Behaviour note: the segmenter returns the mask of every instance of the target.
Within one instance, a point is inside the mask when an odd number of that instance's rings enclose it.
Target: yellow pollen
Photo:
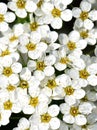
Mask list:
[[[65,91],[66,95],[71,95],[75,92],[74,91],[73,87],[69,86],[68,86],[64,88],[64,93]]]
[[[27,88],[29,87],[27,86],[29,86],[27,81],[26,80],[22,80],[21,79],[20,84],[19,86],[24,89]]]
[[[69,41],[67,44],[68,49],[71,51],[75,49],[76,47],[76,43],[74,42]]]
[[[42,115],[41,116],[41,122],[46,123],[47,123],[51,120],[51,116],[47,113],[46,113]]]
[[[0,22],[3,22],[4,20],[4,15],[2,14],[0,14]]]
[[[9,100],[5,102],[4,102],[3,106],[4,104],[4,109],[7,110],[11,110],[12,106],[12,102]]]
[[[34,22],[30,24],[30,27],[31,31],[36,31],[38,27],[39,26],[37,22]]]
[[[10,37],[9,41],[10,39],[10,42],[13,42],[18,39],[18,37],[14,35],[15,36]]]
[[[51,12],[54,18],[55,17],[60,17],[61,13],[61,11],[59,10],[60,9],[54,8]]]
[[[42,4],[43,4],[43,0],[41,0],[37,3],[37,7],[40,8],[41,8]]]
[[[83,21],[87,19],[88,19],[88,12],[83,11],[80,15],[80,17]]]
[[[69,58],[65,57],[63,57],[60,59],[60,63],[64,64],[68,64],[70,62]]]
[[[47,87],[49,87],[51,89],[55,88],[56,86],[57,85],[55,80],[53,78],[52,80],[48,80]]]
[[[88,37],[88,31],[81,31],[80,34],[80,36],[84,39]]]
[[[18,0],[16,3],[17,7],[20,9],[26,8],[25,7],[26,2],[23,0]]]
[[[36,49],[36,45],[32,43],[28,43],[26,46],[26,48],[30,51],[32,51]]]
[[[82,69],[84,70],[80,70],[79,73],[80,78],[85,79],[87,79],[89,75],[90,75],[86,69]]]
[[[70,114],[75,117],[76,116],[77,116],[79,112],[78,107],[71,107],[70,110]]]
[[[43,71],[46,66],[44,62],[37,62],[37,68],[36,66],[37,70],[39,70]]]
[[[38,97],[34,97],[33,99],[31,96],[29,104],[34,107],[36,107],[37,106],[39,102]]]
[[[13,73],[11,68],[9,67],[5,67],[3,70],[3,74],[8,77]]]
[[[12,85],[8,85],[7,90],[10,91],[11,91],[15,90],[15,86]]]
[[[3,50],[1,54],[2,57],[10,54],[10,52],[7,48],[4,52]]]

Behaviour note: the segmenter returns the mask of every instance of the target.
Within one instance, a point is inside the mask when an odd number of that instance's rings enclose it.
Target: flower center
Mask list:
[[[42,4],[43,4],[43,0],[41,0],[37,3],[37,7],[40,8],[41,8]]]
[[[76,43],[74,42],[69,41],[67,44],[67,47],[70,48],[68,49],[72,51],[73,50],[76,48]]]
[[[21,80],[20,83],[20,87],[24,89],[27,88],[29,87],[27,86],[29,86],[27,81],[25,80]]]
[[[9,38],[10,42],[13,42],[19,38],[14,35],[11,37],[10,36],[10,40]]]
[[[60,9],[54,8],[51,12],[54,18],[55,17],[60,17],[61,13],[61,11],[59,10]]]
[[[13,73],[11,68],[9,67],[5,67],[3,70],[3,74],[8,77]]]
[[[38,27],[39,26],[37,22],[34,22],[30,24],[30,27],[31,31],[36,31]]]
[[[36,49],[36,45],[32,43],[28,43],[26,46],[26,48],[30,51],[32,51]]]
[[[15,86],[12,85],[8,85],[7,90],[10,91],[11,91],[15,90]]]
[[[80,34],[80,36],[84,39],[88,37],[88,31],[81,31]]]
[[[48,80],[47,87],[49,87],[51,89],[55,88],[56,86],[57,85],[55,80],[53,78],[52,80]]]
[[[4,102],[3,106],[4,104],[4,109],[7,110],[11,110],[12,106],[12,102],[9,100],[5,102]]]
[[[65,89],[64,87],[64,90],[66,94],[67,95],[71,95],[75,92],[74,91],[73,87],[69,86],[68,85]]]
[[[4,15],[0,14],[0,22],[3,22],[4,20]]]
[[[51,120],[51,116],[47,113],[46,113],[42,115],[41,116],[41,122],[46,123],[47,123]]]
[[[82,70],[80,70],[79,73],[80,78],[85,79],[87,79],[89,75],[90,75],[86,69]]]
[[[10,52],[7,48],[4,52],[3,50],[1,54],[2,57],[10,54]]]
[[[29,104],[34,107],[36,107],[37,106],[39,102],[38,97],[34,97],[33,99],[31,96]]]
[[[25,7],[26,2],[23,0],[18,0],[16,3],[17,7],[20,9],[26,8]]]
[[[76,116],[78,115],[79,111],[78,112],[78,107],[71,107],[70,110],[70,114],[75,117]]]
[[[37,62],[37,68],[36,66],[37,70],[39,70],[43,71],[46,66],[44,62]]]
[[[70,62],[69,58],[65,57],[63,57],[60,59],[60,63],[64,64],[68,64],[66,63]]]
[[[81,11],[80,17],[83,21],[87,19],[88,19],[88,12],[83,11],[82,13]]]

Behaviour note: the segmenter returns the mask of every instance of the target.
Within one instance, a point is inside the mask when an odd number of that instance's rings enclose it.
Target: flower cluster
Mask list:
[[[97,44],[97,26],[96,28],[97,20],[97,11],[95,5],[97,2],[96,0],[81,0],[79,7],[72,7],[73,0],[11,0],[7,3],[0,2],[0,128],[2,125],[6,125],[10,122],[10,118],[13,113],[24,113],[24,117],[21,117],[17,125],[13,130],[97,130]],[[63,28],[65,22],[69,22],[74,19],[73,27],[69,33],[63,32],[59,33],[58,30]],[[29,118],[26,118],[26,115],[29,115]],[[67,29],[70,27],[68,25]]]

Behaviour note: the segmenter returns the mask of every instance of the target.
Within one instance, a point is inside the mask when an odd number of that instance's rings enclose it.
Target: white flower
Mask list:
[[[17,62],[12,63],[12,59],[9,57],[5,57],[4,59],[3,57],[2,64],[2,68],[0,76],[0,82],[3,84],[5,78],[6,82],[7,82],[13,85],[20,83],[19,82],[19,78],[18,73],[20,73],[22,69],[22,67],[21,63]]]
[[[49,55],[43,58],[45,59],[41,60],[43,59],[40,59],[36,61],[31,60],[33,61],[29,60],[31,61],[28,61],[28,68],[34,71],[34,76],[41,81],[42,80],[46,77],[44,76],[52,76],[53,75],[55,71],[53,66],[51,66],[55,63],[56,59],[55,56],[51,54],[52,55]],[[30,62],[30,65],[29,63]]]
[[[38,59],[42,54],[42,53],[46,51],[47,47],[47,45],[43,42],[39,41],[41,40],[41,35],[39,33],[35,32],[33,34],[32,32],[30,38],[27,34],[23,34],[20,38],[20,46],[19,44],[18,48],[21,53],[28,53],[28,56],[32,59]]]
[[[4,3],[0,2],[0,31],[3,32],[7,31],[9,27],[8,23],[12,23],[15,19],[16,18],[14,13],[7,11],[7,5]]]
[[[66,3],[61,1],[60,2],[57,0],[55,0],[53,3],[53,4],[49,2],[42,3],[44,4],[41,6],[42,11],[44,12],[45,16],[43,14],[42,20],[43,18],[43,24],[51,24],[51,26],[55,29],[60,29],[62,26],[62,20],[65,21],[70,21],[72,18],[72,11],[70,9],[66,9],[67,5],[65,5],[70,3]],[[46,23],[46,20],[50,22],[48,23]],[[60,6],[61,5],[63,6]]]
[[[87,1],[81,1],[80,6],[80,8],[76,7],[73,8],[72,11],[74,17],[77,18],[75,22],[75,26],[74,24],[75,28],[77,27],[78,28],[84,27],[86,29],[91,30],[92,29],[94,25],[93,21],[96,21],[97,19],[97,11],[93,10],[91,10],[92,5],[90,5],[92,4]]]
[[[27,16],[27,12],[31,12],[30,13],[35,11],[37,7],[35,3],[33,1],[29,0],[25,1],[26,0],[14,0],[16,1],[13,0],[9,2],[8,3],[8,8],[16,13],[17,16],[21,18],[25,18]]]
[[[76,124],[79,126],[85,125],[87,122],[87,121],[86,117],[82,114],[81,113],[78,106],[70,106],[66,103],[64,103],[60,105],[60,108],[63,115],[64,113],[63,120],[65,122],[71,124],[75,123]]]
[[[37,113],[31,116],[30,121],[32,126],[38,128],[40,129],[38,130],[45,129],[43,130],[48,130],[49,128],[53,130],[55,130],[59,128],[60,126],[60,120],[56,117],[59,113],[59,107],[56,105],[51,105],[51,107],[50,105],[44,113],[43,111],[41,115],[40,115]]]

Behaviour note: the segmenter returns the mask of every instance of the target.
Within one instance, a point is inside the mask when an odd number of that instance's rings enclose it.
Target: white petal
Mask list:
[[[57,118],[52,118],[50,121],[50,125],[51,129],[53,129],[54,130],[59,128],[60,126],[60,120]]]
[[[27,13],[25,9],[19,9],[16,11],[16,15],[21,18],[25,18],[27,15]]]
[[[67,9],[61,13],[61,18],[65,21],[67,22],[71,20],[72,18],[72,11],[68,9]]]
[[[89,14],[89,18],[94,21],[96,21],[97,19],[97,10],[92,10]]]
[[[7,5],[5,3],[1,2],[0,3],[0,14],[5,14],[7,11]]]
[[[44,2],[41,8],[44,13],[48,14],[53,8],[53,4],[45,2]]]
[[[43,42],[39,42],[41,43],[37,44],[37,49],[41,51],[41,52],[45,52],[47,48],[47,44]]]
[[[94,63],[92,64],[87,67],[87,71],[91,74],[97,74],[97,63]]]
[[[64,103],[63,102],[60,106],[61,113],[64,114],[69,114],[70,108],[70,106],[68,104]]]
[[[3,16],[5,17],[5,21],[9,23],[13,22],[14,21],[16,17],[14,13],[10,12],[8,12]]]
[[[12,112],[17,113],[21,112],[22,108],[19,102],[18,103],[14,103],[12,107]]]
[[[34,12],[37,8],[36,4],[32,1],[30,1],[28,0],[26,3],[25,9],[29,12]]]
[[[57,116],[59,113],[59,107],[56,105],[51,105],[48,109],[48,113],[53,117]]]
[[[36,32],[32,32],[31,34],[31,38],[30,36],[32,42],[39,43],[41,39],[41,37],[40,33]]]
[[[93,105],[87,102],[84,102],[86,103],[81,103],[83,104],[79,105],[79,112],[83,114],[87,114],[87,115],[91,113],[93,108],[92,106]]]
[[[81,11],[81,9],[77,7],[75,7],[72,9],[72,13],[75,18],[79,18]]]
[[[5,56],[2,60],[2,62],[1,62],[4,67],[9,67],[12,63],[12,58],[8,56]]]
[[[22,69],[22,65],[20,63],[16,62],[17,63],[13,63],[11,67],[14,73],[20,73]]]
[[[85,49],[87,45],[87,41],[82,39],[77,42],[77,47],[80,49]]]
[[[90,85],[95,86],[97,85],[97,76],[96,75],[92,75],[87,78],[89,79],[87,79]]]
[[[50,66],[47,66],[44,70],[45,75],[48,76],[52,76],[54,73],[55,72],[54,67]]]
[[[59,18],[54,18],[51,23],[52,28],[56,29],[60,29],[62,26],[62,20]]]
[[[87,122],[86,117],[84,115],[80,115],[80,114],[76,116],[75,119],[75,123],[80,126],[85,125]]]
[[[37,79],[40,81],[44,79],[45,77],[45,76],[44,72],[40,71],[39,72],[38,70],[34,72],[34,75],[36,78]]]
[[[33,114],[35,111],[34,107],[33,107],[30,105],[26,105],[23,109],[24,114]]]
[[[70,41],[76,42],[77,41],[80,39],[80,35],[78,31],[74,30],[75,31],[71,31],[69,34],[69,37]],[[76,37],[75,38],[75,36],[76,36]]]
[[[19,76],[16,74],[11,74],[13,75],[9,76],[9,83],[13,85],[20,83],[19,82]]]
[[[22,28],[25,27],[21,24],[16,24],[18,25],[15,25],[13,29],[14,31],[15,36],[21,36],[19,35],[23,34],[24,29]]]
[[[67,122],[65,123],[73,124],[74,122],[74,117],[70,115],[64,115],[63,117],[63,121]]]
[[[21,79],[25,80],[29,80],[31,77],[31,71],[26,67],[24,68],[23,68],[20,74]]]
[[[0,31],[3,32],[7,31],[8,29],[8,24],[6,22],[2,22],[1,24],[0,22]]]
[[[70,106],[76,103],[76,100],[74,96],[73,95],[67,96],[66,94],[65,101],[65,102],[69,104]]]
[[[88,19],[84,21],[84,27],[89,30],[91,30],[92,29],[94,25],[92,21]]]
[[[28,54],[29,57],[34,60],[34,59],[38,59],[41,55],[42,54],[40,50],[36,49],[38,50],[33,51],[29,51]]]
[[[52,55],[50,55],[46,57],[45,58],[44,60],[46,65],[53,65],[54,64],[56,60],[55,56],[51,54]]]
[[[82,99],[85,95],[85,91],[82,89],[78,89],[74,91],[74,97],[77,99]]]
[[[8,2],[8,8],[13,11],[16,11],[17,9],[16,3],[12,1],[13,2]]]
[[[92,5],[90,5],[92,4],[86,1],[82,1],[80,4],[80,6],[82,10],[82,11],[86,11],[86,12],[90,11]]]
[[[60,71],[65,70],[65,69],[67,65],[65,64],[63,64],[59,62],[54,65],[56,69]]]

